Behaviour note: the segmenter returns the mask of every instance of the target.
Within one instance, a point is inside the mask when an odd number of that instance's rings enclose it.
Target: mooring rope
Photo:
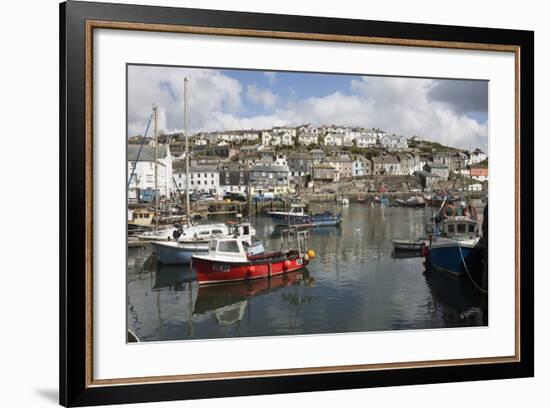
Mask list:
[[[488,294],[488,291],[485,290],[478,285],[472,277],[466,264],[461,247],[459,242],[457,239],[457,243],[461,257],[461,259],[468,277],[474,286],[480,291],[485,294]]]

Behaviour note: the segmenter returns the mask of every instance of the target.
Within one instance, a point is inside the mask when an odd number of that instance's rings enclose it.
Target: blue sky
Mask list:
[[[427,139],[449,143],[457,147],[487,147],[487,97],[488,85],[486,81],[385,77],[336,74],[284,72],[245,70],[150,66],[128,66],[129,135],[142,133],[153,102],[157,104],[161,113],[161,129],[172,132],[183,129],[183,77],[189,78],[189,116],[190,132],[242,128],[262,129],[282,125],[296,125],[309,122],[315,125],[336,124],[383,128],[386,132],[410,136],[419,135]]]

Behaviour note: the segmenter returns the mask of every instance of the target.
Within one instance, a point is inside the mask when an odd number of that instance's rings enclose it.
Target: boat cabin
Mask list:
[[[245,236],[249,237],[253,235],[254,235],[255,232],[250,223],[246,222],[247,223],[229,223],[227,224],[229,229],[229,235],[232,235],[237,237],[240,236]]]
[[[266,252],[263,244],[259,241],[250,241],[249,237],[239,236],[240,237],[228,238],[223,238],[211,241],[209,248],[209,256],[213,257],[214,259],[239,261],[240,260],[245,261],[249,260],[249,257],[260,255]]]
[[[289,214],[295,215],[299,215],[304,216],[302,215],[307,215],[305,211],[305,205],[303,204],[291,204],[291,207],[289,211]]]
[[[148,226],[152,224],[154,217],[154,212],[147,209],[135,209],[131,210],[128,210],[128,223],[130,224],[144,226]]]
[[[478,225],[477,221],[471,219],[467,217],[461,216],[447,218],[443,223],[441,231],[442,235],[449,238],[460,239],[471,239],[475,238],[479,236]]]

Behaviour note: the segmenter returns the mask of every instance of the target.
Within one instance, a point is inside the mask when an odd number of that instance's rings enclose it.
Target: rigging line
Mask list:
[[[153,117],[153,114],[151,114],[148,122],[146,128],[140,147],[138,151],[136,159],[134,162],[134,166],[132,167],[132,171],[128,181],[128,188],[130,185],[130,183],[135,172],[135,169],[139,160],[140,155],[145,141],[147,136],[148,131]]]

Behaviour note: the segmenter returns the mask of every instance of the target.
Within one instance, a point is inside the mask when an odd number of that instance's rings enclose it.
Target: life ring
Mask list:
[[[456,215],[456,210],[454,206],[450,205],[446,205],[442,210],[443,217],[446,219],[452,216]],[[451,214],[447,214],[447,209],[451,209],[452,213]]]

